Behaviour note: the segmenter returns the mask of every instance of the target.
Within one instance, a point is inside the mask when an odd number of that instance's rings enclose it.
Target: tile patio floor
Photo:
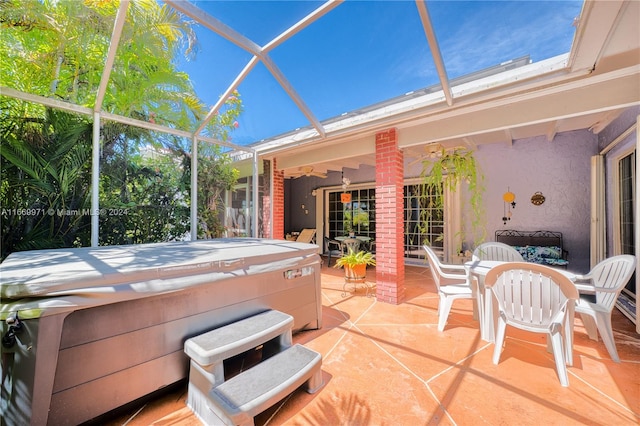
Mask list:
[[[621,363],[611,361],[603,343],[589,340],[580,319],[576,317],[574,356],[574,365],[569,368],[569,388],[562,388],[559,383],[552,354],[547,352],[544,336],[533,335],[508,328],[505,347],[498,366],[491,362],[494,345],[481,340],[477,322],[472,319],[472,305],[470,300],[455,301],[444,333],[436,330],[438,298],[428,268],[406,267],[406,300],[400,305],[378,303],[374,297],[366,297],[363,290],[342,297],[343,272],[325,265],[322,269],[323,329],[296,333],[293,340],[323,354],[322,368],[325,386],[313,396],[299,390],[255,418],[256,425],[421,425],[433,424],[454,425],[636,425],[640,423],[640,338],[633,324],[614,309],[614,331]],[[102,419],[100,425],[170,425],[181,426],[201,424],[186,406],[186,383],[181,383],[144,404],[132,405],[109,420]],[[375,271],[368,270],[371,281]]]

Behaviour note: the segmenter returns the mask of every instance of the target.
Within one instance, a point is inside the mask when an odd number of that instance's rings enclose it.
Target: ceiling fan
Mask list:
[[[326,173],[314,171],[314,168],[311,166],[302,166],[304,167],[299,167],[297,171],[292,172],[288,174],[288,177],[293,178],[298,178],[303,176],[310,177],[312,176],[321,178],[325,178],[327,177]]]

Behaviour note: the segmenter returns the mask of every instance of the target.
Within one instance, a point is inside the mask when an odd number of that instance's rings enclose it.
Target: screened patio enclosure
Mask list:
[[[267,162],[270,209],[258,213],[258,184],[243,190],[252,194],[240,209],[250,208],[251,223],[265,223],[262,235],[284,238],[281,199],[274,196],[283,180],[290,177],[297,186],[307,179],[330,179],[343,171],[379,166],[374,136],[390,129],[397,131],[397,151],[403,154],[402,178],[416,178],[420,161],[435,149],[461,148],[479,153],[484,149],[508,149],[534,139],[546,141],[551,148],[561,135],[585,131],[595,155],[607,141],[599,140],[606,128],[640,103],[640,66],[639,3],[634,1],[536,2],[416,2],[249,2],[169,1],[157,3],[166,14],[191,21],[201,46],[195,61],[178,60],[178,67],[192,77],[194,91],[207,107],[203,114],[191,116],[186,127],[179,127],[171,103],[143,106],[144,117],[132,116],[129,109],[112,102],[115,93],[132,88],[136,79],[127,79],[113,70],[126,62],[131,70],[141,67],[129,53],[136,43],[122,44],[135,28],[145,27],[127,20],[145,6],[145,2],[121,1],[103,29],[99,43],[106,47],[104,55],[85,55],[84,62],[101,67],[100,78],[74,100],[67,97],[63,89],[52,90],[54,79],[37,84],[12,84],[19,70],[3,68],[1,95],[89,116],[94,123],[93,190],[97,189],[100,123],[109,120],[178,136],[195,146],[197,141],[220,145],[239,162],[249,161],[251,181],[258,182],[258,169]],[[225,103],[238,92],[245,108],[228,140],[216,138],[207,125],[225,110]],[[67,40],[80,40],[94,20],[79,17],[57,26],[78,32]],[[19,11],[38,23],[42,13],[35,7]],[[366,194],[366,205],[352,206],[350,215],[371,208],[371,194]],[[191,194],[191,239],[194,235],[196,195]],[[488,196],[505,192],[509,176],[497,187],[491,187]],[[73,61],[60,61],[61,70],[73,75]],[[170,85],[150,81],[149,88],[169,91]],[[147,45],[150,54],[159,53],[164,46]],[[372,233],[371,224],[358,223],[363,232]],[[168,27],[149,25],[147,31],[165,31]],[[94,191],[91,211],[100,211]],[[97,230],[100,218],[94,214],[91,225]],[[638,250],[637,226],[634,250]],[[21,51],[30,52],[28,42]],[[8,30],[1,37],[13,37]],[[194,154],[192,169],[197,170]]]

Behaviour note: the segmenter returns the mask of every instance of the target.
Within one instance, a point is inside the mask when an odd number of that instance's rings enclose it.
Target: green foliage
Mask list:
[[[426,189],[422,194],[429,194],[428,201],[430,209],[426,209],[428,215],[422,219],[423,226],[427,226],[430,220],[429,214],[436,214],[441,215],[444,208],[444,193],[445,189],[451,192],[455,192],[464,184],[468,185],[470,210],[465,209],[465,204],[463,199],[462,211],[470,211],[472,237],[476,243],[484,239],[483,218],[484,211],[482,201],[482,196],[484,192],[483,177],[478,168],[472,151],[457,149],[449,151],[443,149],[436,159],[429,158],[423,161],[422,179]],[[458,243],[457,250],[460,250],[466,234],[463,221],[461,233],[456,236]]]
[[[223,236],[225,230],[223,220],[225,213],[222,209],[224,205],[223,195],[225,191],[231,190],[238,180],[239,171],[231,166],[231,158],[220,153],[220,147],[208,145],[208,149],[199,150],[200,154],[198,164],[198,212],[199,222],[198,237],[214,238]]]
[[[0,96],[0,164],[2,175],[0,190],[2,257],[16,250],[90,245],[90,204],[92,125],[91,118],[53,110],[40,105]],[[0,0],[0,56],[0,79],[3,85],[25,92],[57,99],[93,108],[103,71],[118,3],[104,0],[64,1],[46,0],[38,1]],[[122,244],[183,239],[190,227],[190,152],[191,141],[113,122],[101,122],[100,183],[100,244]],[[208,112],[208,107],[196,96],[188,76],[176,70],[177,55],[193,56],[197,45],[192,22],[169,7],[152,0],[131,0],[101,110],[187,130],[196,128]],[[237,179],[237,173],[217,148],[203,149],[199,153],[199,181],[202,185],[198,208],[204,236],[219,236],[222,189],[230,189]],[[239,93],[234,93],[204,131],[205,135],[228,141],[242,109]]]
[[[356,252],[350,249],[348,254],[344,255],[336,260],[334,267],[338,268],[346,266],[351,267],[362,264],[376,266],[376,261],[372,253],[364,251],[360,251]]]
[[[109,127],[118,126],[124,134],[112,140],[104,140],[103,149],[102,172],[100,180],[100,208],[105,214],[100,218],[101,230],[100,240],[102,244],[126,244],[176,240],[184,237],[189,231],[189,211],[188,197],[189,187],[184,182],[184,171],[181,166],[181,156],[169,149],[158,147],[146,146],[141,149],[133,143],[126,131],[136,129],[111,123]],[[117,135],[113,128],[108,130],[105,135]]]
[[[10,110],[2,109],[0,124],[1,139],[0,150],[0,167],[2,182],[0,193],[2,220],[2,255],[3,259],[10,251],[69,246],[75,244],[77,233],[90,224],[82,214],[66,214],[70,212],[80,212],[88,207],[91,157],[91,146],[83,142],[91,138],[92,125],[85,118],[54,110],[46,109],[42,118],[12,116]]]

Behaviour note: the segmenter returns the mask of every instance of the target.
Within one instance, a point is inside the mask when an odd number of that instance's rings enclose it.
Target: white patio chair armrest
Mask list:
[[[444,278],[458,280],[463,280],[467,278],[467,277],[466,273],[462,274],[458,273],[449,273],[442,271],[441,276]]]
[[[445,264],[447,265],[441,265],[441,267],[444,271],[448,272],[452,272],[459,271],[464,272],[466,275],[466,269],[464,265]]]
[[[573,279],[574,282],[591,282],[592,280],[592,275],[588,274],[580,275],[581,274],[576,274]]]
[[[620,289],[618,288],[605,288],[601,287],[593,286],[593,290],[596,292],[611,293],[616,293],[620,291]]]

